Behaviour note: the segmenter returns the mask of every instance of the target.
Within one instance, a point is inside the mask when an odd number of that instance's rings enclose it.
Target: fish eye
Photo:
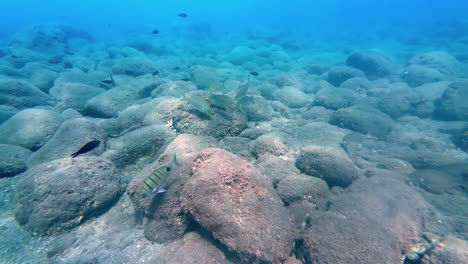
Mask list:
[[[170,171],[172,169],[169,167],[168,166],[167,171]]]

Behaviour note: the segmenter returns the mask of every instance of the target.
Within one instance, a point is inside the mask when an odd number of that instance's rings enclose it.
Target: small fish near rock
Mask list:
[[[183,18],[187,18],[189,16],[185,13],[180,13],[176,15]]]
[[[154,193],[158,194],[167,191],[162,187],[164,187],[170,175],[172,170],[179,168],[181,165],[177,161],[175,155],[172,161],[168,166],[163,166],[159,168],[148,176],[145,180],[141,189],[140,198],[145,198],[150,193]]]
[[[251,71],[250,73],[249,71],[250,75],[256,76],[259,76],[259,73],[254,71]]]
[[[154,29],[152,32],[152,34],[158,34],[161,32],[157,29]]]
[[[71,155],[72,158],[74,158],[81,154],[83,154],[88,152],[94,149],[98,146],[99,146],[100,142],[99,140],[95,140],[87,143],[76,152]]]

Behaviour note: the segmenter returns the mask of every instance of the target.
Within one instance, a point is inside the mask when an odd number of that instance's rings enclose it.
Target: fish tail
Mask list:
[[[169,166],[170,167],[173,169],[176,169],[181,167],[181,164],[177,162],[176,154],[175,153],[172,161]]]

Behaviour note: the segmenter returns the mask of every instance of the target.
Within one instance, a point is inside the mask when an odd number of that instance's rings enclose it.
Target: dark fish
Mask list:
[[[190,78],[182,78],[181,81],[190,81]]]
[[[115,82],[113,78],[112,74],[109,74],[110,79],[101,80],[101,82],[107,84],[111,84],[115,86]]]
[[[177,16],[185,18],[186,18],[189,16],[185,13],[181,13],[177,15]]]
[[[172,69],[174,70],[180,70],[180,67],[177,66]]]
[[[74,55],[74,53],[69,51],[65,51],[64,53],[68,55]]]
[[[152,34],[159,34],[159,30],[155,29],[152,31]]]
[[[20,58],[20,57],[15,55],[11,55],[12,58]]]
[[[258,76],[259,75],[258,72],[253,71],[249,73],[254,76]]]
[[[88,152],[92,150],[98,146],[99,146],[100,142],[99,140],[95,140],[87,143],[76,152],[71,155],[73,158],[81,154],[87,153]]]
[[[142,189],[141,190],[140,197],[144,196],[151,192],[156,193],[162,193],[167,191],[163,188],[172,170],[180,167],[180,165],[177,161],[175,155],[173,159],[169,166],[164,166],[160,167],[148,176],[143,183]]]
[[[154,76],[159,74],[159,72],[160,71],[156,70],[151,74]]]

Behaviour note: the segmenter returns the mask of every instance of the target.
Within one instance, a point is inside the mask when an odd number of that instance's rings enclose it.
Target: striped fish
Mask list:
[[[171,163],[167,166],[163,166],[159,168],[148,176],[144,182],[141,191],[141,197],[143,197],[152,192],[155,193],[162,193],[166,191],[163,187],[166,183],[168,178],[171,173],[172,170],[180,167],[180,165],[177,161],[175,155]]]

